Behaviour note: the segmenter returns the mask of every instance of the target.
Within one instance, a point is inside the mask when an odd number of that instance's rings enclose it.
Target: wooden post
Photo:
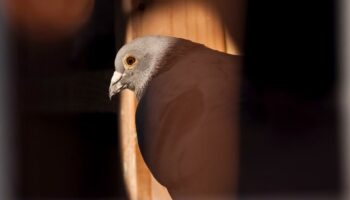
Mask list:
[[[234,54],[239,54],[240,47],[236,45],[242,42],[234,42],[234,37],[230,36],[230,27],[223,24],[226,21],[221,19],[228,15],[222,15],[221,9],[230,13],[230,9],[224,9],[222,7],[239,5],[242,10],[242,0],[218,0],[214,2],[209,0],[167,0],[169,1],[161,0],[146,1],[138,0],[124,0],[123,7],[128,17],[126,40],[127,42],[137,37],[147,35],[166,35],[179,37],[189,39],[196,42],[202,43],[209,47],[217,50]],[[122,150],[124,177],[129,197],[132,200],[137,200],[141,199],[146,200],[164,200],[171,199],[165,187],[161,186],[153,177],[149,171],[143,160],[138,147],[135,124],[135,112],[137,104],[133,93],[129,91],[123,91],[121,95],[119,121],[120,123],[120,138]],[[234,27],[235,33],[242,29],[241,24],[240,27]]]

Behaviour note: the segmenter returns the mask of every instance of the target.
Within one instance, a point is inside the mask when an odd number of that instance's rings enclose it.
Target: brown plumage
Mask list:
[[[138,138],[142,155],[147,165],[157,180],[167,188],[173,199],[193,198],[208,199],[232,198],[235,194],[238,172],[238,145],[239,77],[241,62],[240,57],[226,54],[216,51],[190,41],[177,38],[154,36],[137,39],[146,40],[152,37],[152,44],[156,45],[157,37],[163,40],[162,47],[148,55],[152,58],[146,63],[141,63],[149,66],[135,66],[134,71],[138,67],[152,69],[151,73],[147,73],[146,81],[142,81],[143,87],[124,80],[123,87],[128,87],[135,90],[138,95],[139,101],[136,117],[136,123]],[[147,48],[153,48],[146,42],[123,47],[122,53],[135,51],[131,50],[140,45],[147,53]],[[124,66],[124,72],[116,63],[116,71],[121,74],[127,73]],[[110,93],[116,90],[116,83],[112,81]],[[153,57],[157,57],[156,61],[151,61]],[[117,54],[117,59],[124,57]],[[142,59],[142,55],[136,59]],[[134,72],[132,76],[138,76]],[[132,77],[132,81],[138,77]],[[137,90],[141,87],[142,91]]]

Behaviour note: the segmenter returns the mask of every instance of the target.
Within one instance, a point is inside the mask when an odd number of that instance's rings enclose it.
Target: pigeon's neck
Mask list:
[[[163,52],[164,54],[160,56],[162,59],[155,60],[145,73],[144,73],[142,78],[139,83],[135,87],[135,91],[137,99],[140,100],[144,94],[153,78],[171,69],[178,60],[186,56],[195,51],[204,47],[204,45],[194,43],[188,40],[182,39],[178,39],[173,42],[168,44],[167,48]]]

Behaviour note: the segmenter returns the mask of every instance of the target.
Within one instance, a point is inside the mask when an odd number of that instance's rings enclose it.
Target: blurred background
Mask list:
[[[127,39],[129,18],[135,15],[138,24],[138,13],[147,17],[146,11],[158,4],[166,5],[168,1],[136,0],[49,0],[2,0],[0,10],[0,57],[1,61],[0,88],[1,101],[0,176],[0,193],[16,199],[126,199],[128,190],[123,178],[118,120],[119,101],[109,101],[108,90],[116,52]],[[242,75],[240,161],[239,194],[241,198],[317,198],[339,199],[344,185],[344,166],[340,121],[341,109],[338,105],[340,66],[338,59],[337,10],[340,2],[329,0],[314,0],[289,2],[273,0],[265,1],[247,0],[231,2],[244,2],[244,12],[238,12],[236,8],[217,3],[222,1],[206,1],[217,10],[218,17],[214,23],[228,27],[223,35],[231,38],[236,47],[233,52],[244,55],[244,63]],[[214,46],[218,45],[213,38],[210,44]],[[189,0],[174,1],[170,2],[192,2]],[[149,23],[152,28],[163,29]],[[237,31],[236,26],[243,30]]]
[[[14,197],[21,199],[105,199],[126,198],[122,176],[120,154],[118,146],[117,103],[109,100],[108,95],[108,89],[111,75],[114,71],[113,66],[115,54],[124,41],[125,24],[118,1],[104,0],[55,0],[51,1],[31,0],[27,1],[17,0],[9,0],[5,2],[7,42],[6,50],[12,77],[9,92],[12,96],[13,134],[13,153],[15,165],[13,169],[14,179]],[[120,29],[115,30],[116,23]]]

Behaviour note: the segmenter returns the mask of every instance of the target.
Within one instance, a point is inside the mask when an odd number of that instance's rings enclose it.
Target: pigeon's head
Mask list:
[[[179,39],[171,37],[163,36],[147,36],[136,39],[125,45],[118,51],[115,61],[115,70],[110,83],[109,94],[110,98],[117,93],[126,88],[135,91],[137,96],[142,95],[147,83],[158,69],[163,65],[168,58],[172,49]]]

